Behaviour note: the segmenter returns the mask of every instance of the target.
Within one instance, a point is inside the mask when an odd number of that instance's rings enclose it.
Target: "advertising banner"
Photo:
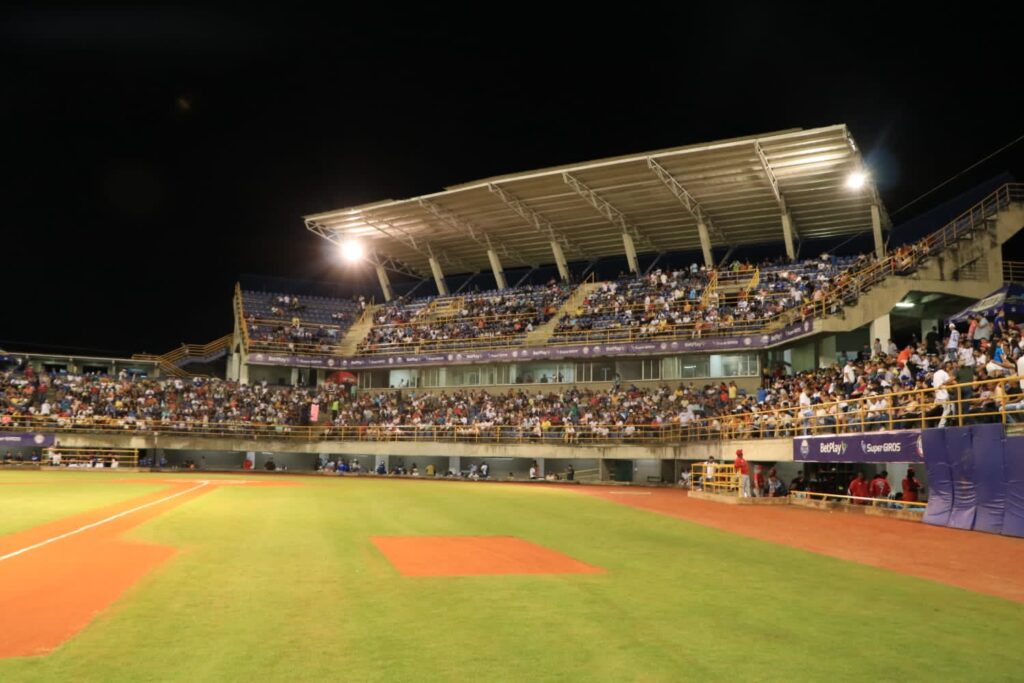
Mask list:
[[[793,438],[794,461],[817,462],[880,463],[924,463],[920,429],[919,430],[885,431],[838,435],[802,436]]]
[[[6,433],[0,432],[0,448],[7,447],[46,447],[54,445],[55,440],[55,436],[51,434],[17,433]]]

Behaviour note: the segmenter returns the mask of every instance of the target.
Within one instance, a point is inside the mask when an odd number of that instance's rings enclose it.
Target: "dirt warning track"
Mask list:
[[[741,535],[898,572],[1024,603],[1024,540],[976,532],[963,531],[913,522],[839,512],[834,513],[791,506],[738,506],[688,498],[684,490],[651,488],[640,490],[651,495],[617,495],[615,490],[579,486],[573,490],[620,504],[664,514]]]

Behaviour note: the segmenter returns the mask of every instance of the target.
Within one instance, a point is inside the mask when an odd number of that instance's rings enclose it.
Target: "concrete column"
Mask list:
[[[876,254],[879,259],[883,258],[885,254],[885,247],[882,234],[880,211],[880,207],[876,204],[871,204],[871,215],[872,229]]]
[[[794,234],[791,215],[787,212],[782,213],[782,227],[786,253],[788,258],[792,261],[796,259],[796,253],[794,245]]]
[[[819,363],[820,367],[829,367],[837,362],[837,339],[835,335],[831,335],[820,338],[819,359]]]
[[[381,463],[383,463],[386,471],[389,471],[388,456],[386,455],[376,455],[374,462],[373,471],[375,472]]]
[[[503,268],[497,253],[492,249],[488,249],[487,253],[498,289],[507,289],[508,287]]]
[[[875,338],[880,339],[883,351],[887,350],[888,341],[891,337],[891,325],[890,316],[887,314],[872,321],[869,326],[869,344],[873,351]]]
[[[238,379],[239,384],[249,384],[249,365],[247,362],[240,360],[239,364]]]
[[[630,271],[635,274],[639,274],[639,269],[635,247],[632,236],[628,233],[623,232],[622,236],[625,250],[625,253]]]
[[[706,267],[710,268],[714,267],[714,263],[709,232],[706,224],[701,220],[698,224],[698,233]]]
[[[299,368],[291,368],[290,373],[290,382],[291,386],[297,386],[299,382]]]
[[[569,273],[566,260],[561,245],[555,240],[551,240],[550,244],[552,249],[553,254],[560,276],[563,281],[569,281]]]
[[[391,301],[393,297],[393,292],[387,270],[381,265],[376,265],[376,271],[379,282],[385,301]]]
[[[237,379],[237,371],[236,364],[239,357],[234,353],[229,353],[227,357],[227,361],[226,376],[228,380],[233,380]]]
[[[439,296],[447,296],[449,292],[447,285],[444,279],[444,274],[439,262],[434,256],[429,257],[429,262]]]
[[[537,458],[536,460],[537,464],[537,469],[539,479],[544,479],[545,475],[545,462],[543,458]]]
[[[460,457],[456,456],[450,456],[448,459],[448,470],[453,471],[457,477],[461,470],[461,466]]]

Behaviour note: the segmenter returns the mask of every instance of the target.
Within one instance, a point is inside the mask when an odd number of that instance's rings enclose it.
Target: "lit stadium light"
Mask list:
[[[849,189],[854,190],[859,190],[867,183],[867,174],[859,171],[851,173],[848,177],[846,184]]]
[[[344,258],[350,262],[357,262],[363,259],[364,255],[364,249],[361,243],[355,240],[346,240],[341,246],[341,252]]]

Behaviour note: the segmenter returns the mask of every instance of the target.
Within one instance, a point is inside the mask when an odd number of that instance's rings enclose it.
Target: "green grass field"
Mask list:
[[[0,681],[423,681],[932,680],[1019,681],[1024,673],[1024,609],[1016,603],[730,534],[556,488],[309,477],[288,488],[223,487],[188,502],[132,530],[128,537],[178,548],[181,553],[142,580],[73,639],[49,656],[0,660]],[[605,569],[606,574],[404,578],[368,540],[375,535],[492,535],[515,535]],[[107,473],[75,474],[0,473],[0,482],[41,482],[32,486],[0,486],[0,522],[3,533],[151,491],[149,486],[93,483]],[[17,629],[5,616],[0,628]]]

